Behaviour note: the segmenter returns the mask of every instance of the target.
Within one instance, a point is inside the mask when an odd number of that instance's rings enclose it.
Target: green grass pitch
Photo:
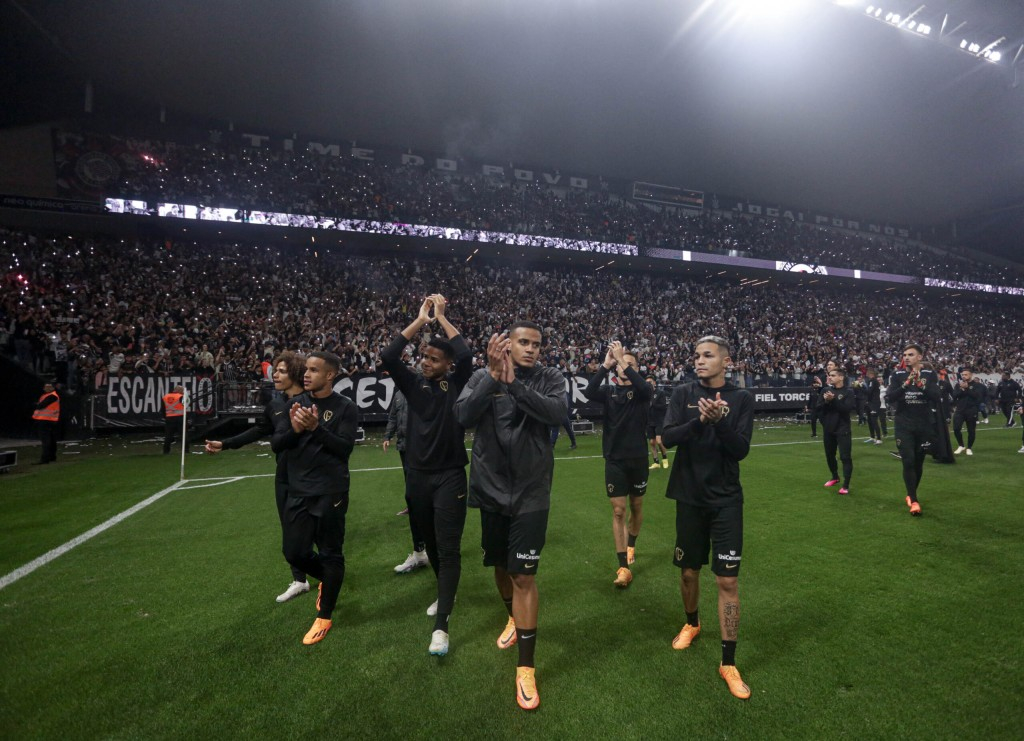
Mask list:
[[[479,557],[479,517],[471,509],[463,542],[463,571],[447,657],[428,656],[434,581],[428,570],[397,576],[392,569],[410,549],[397,455],[368,442],[355,450],[346,549],[348,573],[330,636],[312,648],[300,643],[315,614],[315,592],[280,606],[273,600],[291,578],[281,555],[268,446],[256,446],[215,456],[188,455],[186,484],[0,590],[0,738],[376,738],[380,739],[1019,738],[1024,721],[1021,587],[1024,570],[1024,466],[1019,429],[981,428],[973,457],[948,466],[927,462],[920,495],[925,516],[909,517],[893,445],[865,446],[855,437],[852,495],[843,498],[821,487],[828,475],[820,442],[808,440],[808,429],[758,422],[752,453],[742,465],[746,502],[738,665],[754,694],[748,703],[733,699],[716,673],[720,654],[714,582],[705,569],[701,599],[703,634],[688,651],[673,651],[669,643],[684,621],[676,569],[671,565],[675,508],[663,495],[668,471],[652,471],[632,587],[613,589],[615,563],[598,437],[583,437],[576,452],[559,438],[548,540],[539,571],[540,613],[537,659],[541,708],[528,714],[514,703],[515,650],[500,652],[493,643],[505,622],[504,608]],[[67,449],[56,466],[19,468],[0,478],[0,578],[177,482],[178,458],[159,455],[159,443],[102,439]]]

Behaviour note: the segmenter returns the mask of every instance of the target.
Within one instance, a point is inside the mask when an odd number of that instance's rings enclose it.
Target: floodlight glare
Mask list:
[[[917,31],[923,35],[930,35],[931,27],[920,23],[917,27]]]
[[[875,9],[874,5],[869,5],[866,10],[866,13],[871,14]]]
[[[892,21],[894,13],[890,12],[886,14],[885,19],[887,21]]]
[[[876,18],[881,16],[882,10],[883,9],[880,8],[876,9],[875,14],[874,14]]]
[[[968,45],[968,44],[967,40],[962,40],[960,44],[960,49],[965,49]]]
[[[989,58],[992,62],[997,62],[1001,60],[1001,52],[995,51],[990,53]]]

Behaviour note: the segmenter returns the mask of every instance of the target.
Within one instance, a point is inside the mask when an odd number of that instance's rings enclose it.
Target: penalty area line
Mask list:
[[[12,584],[78,546],[109,529],[120,522],[179,488],[185,482],[179,481],[116,515],[106,521],[71,540],[7,574],[0,578],[0,590]]]

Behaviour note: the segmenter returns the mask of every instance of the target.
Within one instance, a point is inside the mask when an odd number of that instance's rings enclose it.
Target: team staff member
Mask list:
[[[381,353],[382,362],[407,400],[409,407],[406,436],[406,496],[412,520],[425,541],[426,551],[437,580],[437,597],[435,621],[428,652],[442,657],[449,651],[449,622],[461,574],[461,540],[465,524],[467,487],[465,470],[468,460],[465,451],[465,430],[455,417],[454,406],[472,373],[472,352],[459,331],[445,316],[447,301],[440,293],[424,299],[417,316]],[[421,375],[412,371],[401,360],[403,349],[433,320],[441,326],[448,340],[431,339],[422,354]]]
[[[60,417],[60,398],[53,384],[46,383],[43,388],[43,392],[36,403],[32,417],[35,423],[41,444],[41,457],[37,464],[45,464],[56,461],[57,441]]]
[[[169,454],[173,440],[182,426],[182,419],[185,413],[184,404],[184,388],[179,385],[174,387],[171,391],[163,396],[163,402],[165,409],[165,434],[163,446],[163,454]]]
[[[904,368],[898,369],[891,374],[885,397],[887,405],[895,408],[894,426],[898,451],[903,465],[903,477],[906,489],[906,501],[911,515],[920,516],[922,512],[917,496],[927,448],[931,446],[936,437],[936,408],[941,396],[935,371],[922,367],[924,354],[920,345],[912,343],[905,346],[902,352]]]
[[[278,429],[290,424],[288,412],[291,400],[303,392],[303,376],[305,368],[305,358],[290,351],[283,351],[273,361],[272,379],[277,393],[265,407],[262,417],[257,418],[256,424],[238,435],[221,441],[206,440],[205,451],[209,454],[217,454],[223,450],[237,449],[263,438],[270,436]],[[283,453],[277,455],[275,478],[275,498],[279,519],[283,525],[284,504],[287,497],[287,484]],[[283,603],[309,591],[310,587],[304,572],[291,565],[292,580],[284,592],[276,597],[276,602]]]
[[[832,477],[825,483],[824,487],[832,487],[840,483],[836,454],[838,450],[843,469],[842,483],[838,491],[840,495],[848,494],[853,469],[852,454],[852,437],[850,413],[855,407],[856,402],[855,393],[847,386],[845,370],[838,366],[828,372],[828,383],[821,395],[822,423],[826,461]]]
[[[882,437],[888,435],[885,415],[881,410],[881,404],[880,383],[875,369],[871,368],[866,371],[866,376],[862,384],[866,400],[870,439],[865,442],[872,442],[876,445],[882,445]]]
[[[406,433],[408,417],[408,403],[401,391],[395,388],[388,414],[388,420],[383,438],[382,451],[387,454],[393,440],[398,451],[403,471],[403,497],[405,497],[404,489],[407,472],[406,443]],[[413,550],[403,562],[394,567],[395,573],[409,573],[430,563],[426,553],[426,545],[416,526],[414,518],[409,517],[408,522],[413,545]],[[406,498],[406,507],[396,515],[409,515],[408,502]]]
[[[1005,426],[1008,428],[1013,427],[1015,423],[1013,417],[1015,405],[1021,395],[1021,386],[1011,378],[1010,372],[1004,372],[1001,379],[996,388],[996,396],[999,406],[1007,421]]]
[[[492,335],[487,344],[487,368],[476,371],[455,404],[457,420],[465,427],[476,427],[472,456],[469,505],[480,509],[484,565],[493,567],[496,585],[510,617],[496,644],[505,649],[518,642],[519,648],[516,683],[516,699],[521,708],[534,709],[539,705],[534,662],[538,609],[538,593],[535,579],[546,534],[554,460],[548,429],[566,416],[567,406],[563,377],[557,369],[537,366],[542,344],[542,329],[533,322],[519,321],[512,325],[509,335]]]
[[[650,466],[651,470],[661,467],[667,469],[669,466],[667,452],[662,440],[662,430],[668,402],[668,398],[665,392],[657,387],[657,380],[649,376],[646,381],[652,388],[652,396],[647,428],[647,436],[654,463]]]
[[[973,368],[963,368],[960,373],[960,380],[957,386],[953,388],[952,395],[954,402],[953,425],[955,438],[959,447],[953,453],[959,455],[966,452],[967,456],[974,456],[972,451],[976,437],[976,431],[979,409],[984,400],[986,392],[985,386],[973,378]],[[968,435],[966,448],[962,434],[962,427],[966,424]]]
[[[722,660],[718,671],[735,697],[748,700],[750,692],[735,665],[740,609],[738,586],[743,536],[743,492],[740,480],[739,463],[749,454],[753,423],[753,398],[751,394],[728,383],[725,374],[731,361],[728,341],[720,337],[707,336],[696,341],[695,368],[698,381],[677,387],[673,392],[666,415],[663,440],[667,448],[678,447],[672,466],[666,496],[676,501],[676,544],[674,562],[681,570],[681,590],[687,622],[673,641],[673,649],[687,649],[702,630],[698,613],[700,568],[708,562],[709,546],[714,555],[712,566],[718,588],[718,614],[722,638]]]
[[[613,537],[618,563],[614,585],[621,588],[628,587],[634,577],[630,568],[635,559],[635,547],[642,523],[642,511],[648,480],[646,432],[653,389],[640,377],[636,355],[625,351],[621,342],[612,341],[601,368],[591,379],[584,393],[588,400],[603,404],[603,424],[602,447],[605,460],[605,485],[613,511]],[[613,367],[617,373],[617,384],[604,384]],[[629,511],[628,522],[626,516],[627,496]]]
[[[294,399],[289,409],[289,424],[276,430],[272,439],[272,449],[279,454],[284,453],[287,491],[284,508],[283,551],[288,562],[318,580],[317,617],[303,639],[303,644],[310,645],[322,640],[332,626],[332,616],[345,575],[344,545],[346,516],[349,500],[349,479],[348,460],[354,446],[357,421],[356,404],[333,391],[332,387],[340,367],[340,358],[331,353],[316,351],[307,356],[303,380],[305,391]]]

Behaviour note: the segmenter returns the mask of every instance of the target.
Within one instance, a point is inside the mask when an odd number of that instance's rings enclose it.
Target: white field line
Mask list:
[[[120,522],[179,488],[183,482],[178,482],[114,516],[106,521],[71,540],[7,574],[0,578],[0,590],[6,587],[50,562],[79,545],[104,532]]]

